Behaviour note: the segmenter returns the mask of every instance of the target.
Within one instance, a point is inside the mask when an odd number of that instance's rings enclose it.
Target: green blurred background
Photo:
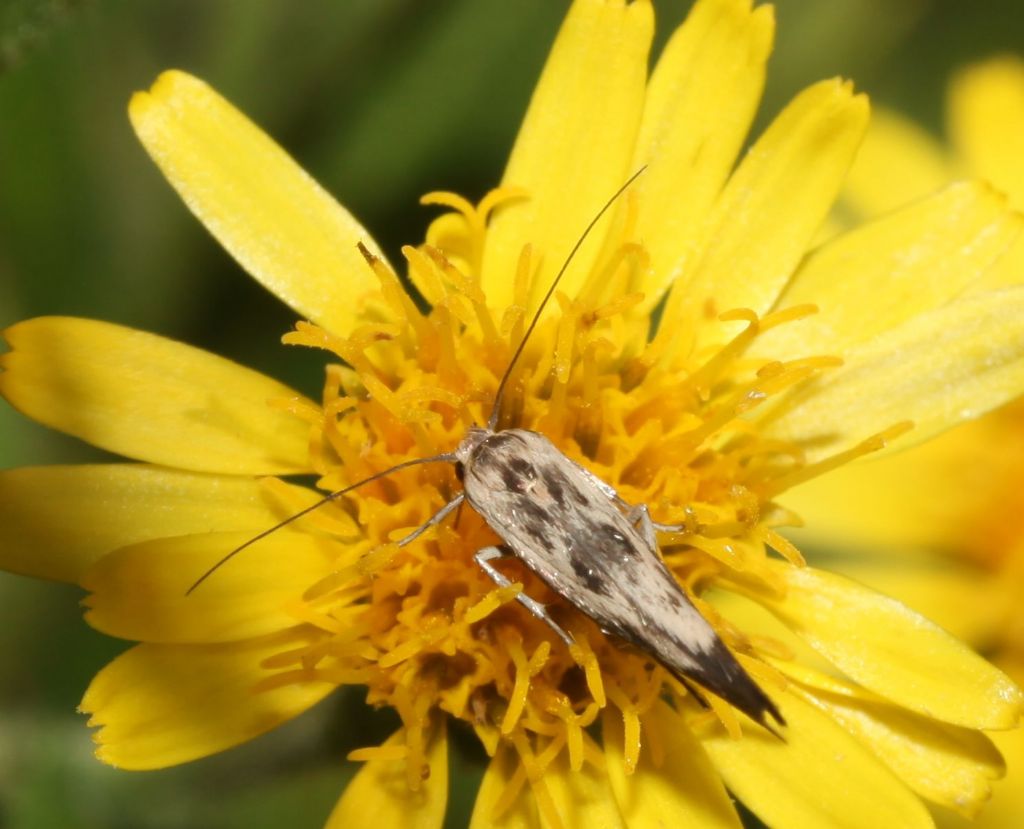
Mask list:
[[[315,397],[323,375],[319,355],[278,345],[295,317],[241,272],[183,207],[134,139],[124,110],[131,91],[147,87],[163,68],[180,67],[203,77],[265,128],[362,220],[396,262],[400,244],[419,241],[430,213],[416,204],[420,193],[449,188],[476,199],[497,182],[532,87],[568,2],[561,0],[185,0],[143,3],[124,0],[0,0],[0,328],[35,314],[73,314],[119,322],[198,344],[280,377]],[[367,715],[358,692],[342,693],[283,729],[233,751],[177,769],[150,773],[117,772],[94,761],[88,730],[75,708],[92,674],[126,645],[95,634],[80,621],[77,589],[0,575],[0,827],[319,827],[353,768],[342,760],[351,748],[380,741],[395,723],[386,713]],[[842,73],[875,100],[906,111],[940,133],[944,85],[953,68],[999,51],[1024,52],[1024,15],[1017,0],[964,3],[953,0],[780,0],[778,35],[761,123],[808,82]],[[0,467],[103,459],[102,453],[36,426],[0,403]],[[471,740],[455,740],[450,826],[466,825],[481,756]],[[691,4],[655,0],[661,41]],[[53,492],[54,513],[59,521],[61,492]]]

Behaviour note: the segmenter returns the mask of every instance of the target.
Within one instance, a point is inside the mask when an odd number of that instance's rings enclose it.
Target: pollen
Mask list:
[[[632,775],[644,758],[645,716],[663,698],[701,730],[713,722],[738,739],[743,729],[732,707],[710,694],[700,697],[650,657],[625,648],[566,602],[516,559],[498,563],[511,585],[498,588],[472,559],[476,551],[501,541],[467,505],[402,548],[395,542],[427,521],[461,489],[453,465],[437,463],[405,469],[368,484],[307,521],[337,553],[334,568],[287,610],[316,633],[308,647],[281,657],[284,683],[326,678],[367,684],[370,704],[395,708],[404,722],[404,744],[359,749],[352,759],[404,759],[410,788],[422,781],[425,742],[439,711],[466,721],[490,755],[509,750],[519,763],[510,788],[532,787],[539,807],[556,824],[558,819],[543,780],[545,770],[562,755],[573,772],[605,760],[588,731],[607,710],[623,735],[625,772]],[[798,566],[802,554],[775,530],[790,517],[771,500],[788,487],[874,449],[906,427],[902,424],[837,457],[807,465],[798,447],[763,438],[746,415],[755,408],[773,405],[780,393],[841,362],[826,354],[781,363],[752,354],[761,334],[816,312],[806,304],[762,316],[743,308],[720,315],[741,329],[723,346],[690,352],[681,366],[664,330],[652,338],[642,294],[598,290],[600,282],[628,289],[648,260],[642,245],[630,236],[632,206],[586,288],[575,299],[557,292],[510,376],[499,426],[541,431],[567,455],[616,488],[625,502],[648,505],[655,521],[685,526],[659,538],[663,557],[682,587],[753,674],[784,682],[761,658],[785,656],[785,648],[767,638],[750,637],[718,620],[699,595],[733,573],[775,588],[765,563],[771,549]],[[281,403],[310,426],[310,457],[325,489],[335,490],[401,463],[453,450],[470,427],[487,422],[500,380],[525,332],[538,254],[526,245],[509,277],[515,284],[514,301],[506,307],[489,306],[479,276],[489,214],[524,194],[507,189],[492,192],[477,206],[454,194],[432,192],[423,201],[453,210],[434,222],[426,245],[404,250],[408,276],[432,303],[427,312],[408,299],[400,278],[383,260],[364,250],[364,260],[398,323],[368,323],[342,338],[306,322],[284,337],[286,343],[324,349],[340,362],[328,367],[320,408]],[[520,592],[543,604],[576,643],[567,648],[546,624],[514,601]],[[496,803],[498,813],[513,802],[510,795]]]

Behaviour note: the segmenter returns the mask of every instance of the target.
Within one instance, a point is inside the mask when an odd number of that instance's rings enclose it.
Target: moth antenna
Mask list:
[[[499,383],[492,410],[486,427],[493,432],[497,424],[506,385],[517,362],[521,355],[530,336],[539,322],[544,309],[554,293],[560,281],[584,242],[598,222],[607,211],[628,188],[646,169],[647,165],[643,165],[611,196],[589,223],[566,257],[543,298],[513,355]]]
[[[454,463],[457,459],[454,454],[447,453],[430,457],[409,460],[377,473],[347,487],[330,493],[314,503],[254,536],[232,550],[214,564],[205,572],[186,590],[185,595],[188,596],[213,574],[235,556],[253,544],[322,506],[364,485],[411,466],[434,462],[445,462]]]

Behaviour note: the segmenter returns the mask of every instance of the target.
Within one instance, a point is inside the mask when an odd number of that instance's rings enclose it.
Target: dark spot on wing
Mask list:
[[[564,475],[559,471],[553,468],[547,467],[542,467],[541,476],[546,487],[551,497],[560,508],[564,508],[565,504],[565,484],[567,483]]]
[[[571,565],[575,574],[590,592],[602,595],[607,595],[609,590],[609,585],[600,573],[585,560],[580,557],[573,557],[571,560]]]
[[[509,431],[500,432],[488,437],[481,445],[495,450],[503,448],[513,443],[521,445],[524,444],[522,438],[513,432]]]
[[[633,540],[622,533],[620,529],[609,522],[598,526],[597,532],[604,541],[610,554],[617,557],[635,557],[637,553]]]
[[[508,462],[510,467],[518,474],[530,479],[536,479],[536,472],[532,464],[520,457],[511,457]]]
[[[535,467],[523,458],[512,457],[505,463],[497,464],[503,482],[507,490],[521,494],[527,492],[530,488],[530,484],[536,480],[537,475]]]
[[[511,492],[522,493],[526,491],[525,481],[510,468],[503,465],[500,469],[500,474],[506,489]]]
[[[483,464],[493,462],[502,449],[510,444],[523,445],[522,437],[510,432],[500,432],[488,436],[475,447],[471,456],[471,465],[476,463]]]
[[[666,584],[661,596],[662,602],[670,608],[680,608],[687,600],[682,590],[676,582],[673,580]]]
[[[576,502],[578,504],[583,507],[589,506],[590,501],[586,493],[578,488],[569,481],[569,486],[568,486],[570,494]]]
[[[525,497],[516,499],[515,511],[520,515],[520,528],[527,533],[543,548],[550,549],[553,543],[549,532],[554,529],[552,518],[546,509],[529,498]]]

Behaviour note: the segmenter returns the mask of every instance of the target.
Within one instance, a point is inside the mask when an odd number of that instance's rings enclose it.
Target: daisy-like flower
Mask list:
[[[353,753],[365,762],[328,819],[328,826],[441,826],[446,805],[448,727],[473,729],[491,758],[475,803],[472,826],[740,825],[727,789],[770,826],[930,826],[925,799],[971,815],[1002,772],[1001,756],[979,729],[1012,728],[1022,712],[1021,690],[956,639],[892,599],[805,563],[778,529],[796,519],[778,501],[791,487],[881,447],[914,420],[919,440],[1024,392],[1024,288],[989,291],[984,280],[1022,222],[983,186],[954,191],[854,231],[809,254],[867,125],[868,103],[841,80],[819,83],[802,92],[736,162],[761,93],[773,27],[771,8],[736,0],[700,0],[646,77],[653,22],[647,1],[576,0],[561,29],[499,187],[476,204],[448,192],[424,197],[445,209],[400,268],[432,308],[422,313],[368,234],[276,145],[200,80],[170,71],[132,101],[129,115],[144,145],[192,211],[250,273],[308,319],[283,339],[331,354],[321,401],[310,401],[274,381],[179,343],[97,321],[44,317],[8,328],[0,392],[27,415],[138,463],[12,470],[0,477],[2,558],[8,569],[82,584],[92,626],[137,643],[98,674],[83,699],[104,762],[139,770],[176,764],[234,746],[300,713],[342,685],[365,686],[368,704],[395,708],[403,726],[387,743]],[[498,564],[512,584],[498,587],[474,562],[474,553],[501,540],[468,507],[402,548],[395,542],[426,521],[461,488],[451,465],[429,464],[393,472],[289,523],[233,557],[187,596],[190,585],[228,552],[321,497],[281,478],[313,471],[325,491],[337,490],[410,460],[455,450],[472,425],[487,422],[499,382],[565,255],[607,198],[644,164],[647,169],[585,240],[515,367],[498,424],[537,431],[656,520],[683,526],[659,538],[665,565],[786,722],[781,740],[713,694],[605,633],[517,561]],[[520,593],[542,603],[574,640],[572,648],[515,600]],[[953,229],[970,237],[951,252],[944,240]],[[961,281],[932,279],[940,265]]]
[[[989,655],[1018,682],[1024,681],[1024,477],[1024,404],[1018,399],[998,411],[961,426],[920,447],[871,464],[850,467],[793,491],[791,503],[808,521],[807,534],[820,542],[858,552],[835,562],[862,579],[906,600]],[[956,75],[948,90],[948,147],[899,114],[888,111],[874,121],[841,199],[847,214],[874,215],[892,208],[897,202],[920,198],[958,175],[968,174],[988,179],[1017,209],[1024,208],[1024,159],[1016,143],[1024,130],[1024,60],[1005,55],[966,68]],[[979,826],[1016,826],[1024,815],[1024,733],[1016,731],[994,735],[1008,761],[1009,777],[979,821]],[[1024,271],[1024,237],[1018,237],[992,270],[991,284],[1012,284]]]

